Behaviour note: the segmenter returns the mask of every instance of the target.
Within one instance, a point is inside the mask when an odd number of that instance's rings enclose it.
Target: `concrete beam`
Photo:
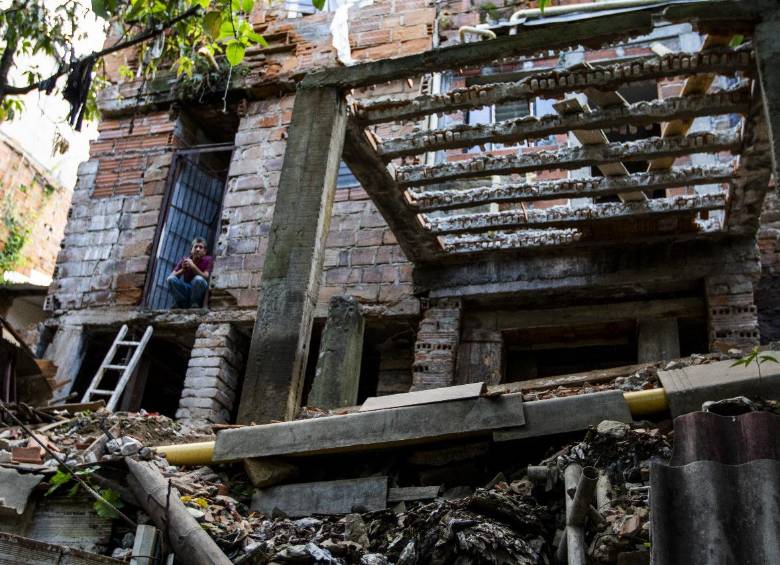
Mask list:
[[[328,231],[346,123],[346,103],[338,89],[327,89],[299,90],[295,100],[287,144],[260,286],[260,298],[238,414],[238,423],[249,423],[292,418],[300,403],[313,315],[320,282],[325,240]]]
[[[368,398],[358,411],[363,412],[417,405],[430,404],[455,400],[478,398],[485,390],[485,382],[475,382],[467,385],[444,387],[376,397]]]
[[[365,322],[360,310],[360,305],[353,296],[333,296],[330,301],[327,321],[323,331],[314,379],[306,405],[326,409],[330,409],[357,405],[359,391]]]
[[[598,424],[604,420],[631,422],[632,417],[621,390],[610,391],[529,402],[523,404],[527,423],[522,427],[495,431],[492,438],[497,442],[518,440],[583,430]]]
[[[769,138],[771,145],[771,156],[775,178],[780,178],[780,124],[780,46],[777,39],[780,32],[780,11],[776,6],[772,11],[764,10],[762,21],[755,26],[754,38],[759,74],[763,103],[763,109],[766,121],[769,127]]]
[[[705,401],[714,401],[741,396],[770,399],[780,398],[780,365],[769,362],[761,365],[760,373],[755,363],[748,366],[732,366],[734,361],[723,361],[719,362],[692,366],[668,371],[659,371],[658,375],[668,398],[671,413],[673,417],[700,410]],[[765,351],[761,353],[780,359],[780,351]]]
[[[395,180],[392,167],[384,163],[378,155],[371,135],[351,120],[347,127],[343,159],[362,186],[369,195],[393,233],[405,256],[413,262],[422,262],[429,261],[441,256],[441,247],[436,238],[422,230],[413,212],[409,209]]]
[[[492,175],[526,173],[546,169],[575,169],[587,166],[623,161],[643,161],[660,157],[674,157],[697,153],[707,153],[725,151],[736,153],[741,149],[740,136],[735,132],[719,133],[699,132],[685,136],[661,138],[652,138],[622,143],[616,142],[600,145],[572,147],[554,151],[503,156],[483,155],[467,160],[431,166],[405,166],[396,169],[396,179],[399,185],[404,187],[430,184],[455,179],[482,177]]]
[[[355,512],[372,512],[386,509],[388,493],[388,476],[292,484],[256,490],[249,508],[269,515],[276,509],[291,517],[310,516],[316,514],[347,514]]]
[[[522,394],[511,394],[493,398],[481,398],[446,402],[428,405],[406,407],[246,427],[222,431],[217,436],[213,458],[215,462],[228,462],[253,457],[266,457],[278,455],[309,455],[355,451],[365,451],[465,437],[485,435],[496,429],[524,425]]]

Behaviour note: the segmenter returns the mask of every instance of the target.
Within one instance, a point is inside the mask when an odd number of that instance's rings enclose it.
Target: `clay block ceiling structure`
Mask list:
[[[700,2],[659,4],[606,16],[594,14],[540,20],[516,31],[528,37],[519,53],[502,47],[519,44],[513,35],[457,46],[449,58],[433,56],[391,60],[365,68],[367,82],[440,71],[456,72],[488,65],[507,68],[518,55],[533,56],[554,49],[561,53],[586,43],[589,29],[595,45],[614,44],[648,33],[660,22],[691,21],[704,40],[699,52],[678,52],[656,49],[656,55],[596,66],[587,63],[523,73],[520,79],[490,83],[487,74],[476,84],[436,94],[422,94],[410,99],[378,98],[352,102],[343,157],[382,212],[408,257],[419,264],[469,259],[478,254],[616,244],[639,241],[755,234],[763,196],[769,187],[772,165],[748,23],[743,14],[728,21],[730,2],[721,2],[708,20]],[[411,129],[403,124],[536,97],[555,98],[555,114],[523,117],[486,124],[457,124]],[[532,151],[462,153],[468,149],[522,144],[557,134],[568,134],[580,144]],[[616,90],[627,85],[650,83],[659,94],[669,80],[685,81],[675,96],[629,103]],[[694,119],[706,116],[728,116],[732,127],[716,131],[690,131]],[[696,166],[682,156],[717,154],[706,166]],[[460,159],[430,159],[435,152],[452,154],[460,149]],[[361,85],[360,68],[346,78],[350,86]],[[645,130],[653,135],[625,141],[626,134]],[[561,175],[559,171],[588,170],[588,175]],[[313,76],[306,80],[326,84],[329,78]],[[387,131],[401,132],[396,136],[381,135]],[[691,187],[709,185],[705,192]]]

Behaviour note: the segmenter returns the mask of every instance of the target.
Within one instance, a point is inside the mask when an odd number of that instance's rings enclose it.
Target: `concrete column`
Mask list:
[[[647,363],[672,360],[680,357],[680,344],[677,318],[649,318],[638,320],[638,347],[637,362],[642,363]]]
[[[412,391],[429,389],[450,386],[454,385],[454,378],[458,347],[460,339],[460,327],[462,308],[460,300],[453,299],[435,301],[425,313],[418,330],[413,368],[413,378]]]
[[[181,397],[176,415],[177,420],[198,424],[230,422],[235,404],[238,382],[243,364],[242,353],[237,349],[238,338],[237,331],[230,323],[214,324],[203,323],[198,327],[185,378]]]
[[[314,310],[318,294],[326,235],[329,227],[337,174],[343,146],[346,121],[346,101],[336,88],[298,89],[294,106],[260,286],[260,296],[238,416],[238,423],[261,423],[292,418],[300,405]]]
[[[365,324],[357,299],[351,296],[335,296],[330,299],[327,321],[323,332],[314,380],[307,401],[308,406],[326,409],[357,405]]]

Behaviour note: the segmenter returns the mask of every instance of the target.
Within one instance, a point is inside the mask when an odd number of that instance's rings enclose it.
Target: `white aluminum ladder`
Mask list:
[[[113,412],[127,384],[137,368],[141,356],[153,333],[152,326],[147,327],[140,341],[128,341],[124,339],[128,331],[128,325],[123,325],[112,344],[82,399],[83,403],[94,401],[96,396],[103,397],[109,397],[106,407],[108,411]],[[114,389],[100,389],[100,384],[107,370],[122,372]],[[124,346],[134,350],[127,365],[114,364],[113,360],[120,346]]]

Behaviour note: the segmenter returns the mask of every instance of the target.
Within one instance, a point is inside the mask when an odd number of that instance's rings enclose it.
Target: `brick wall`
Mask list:
[[[19,252],[19,260],[8,266],[10,270],[29,276],[34,273],[49,277],[53,274],[56,258],[66,222],[72,191],[62,186],[43,166],[39,164],[14,142],[0,135],[0,213],[5,221],[0,222],[0,247],[5,248],[9,235],[8,218],[14,218],[22,233],[26,233],[25,241]]]

